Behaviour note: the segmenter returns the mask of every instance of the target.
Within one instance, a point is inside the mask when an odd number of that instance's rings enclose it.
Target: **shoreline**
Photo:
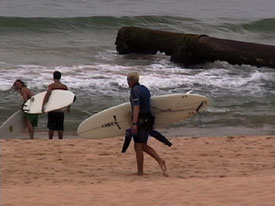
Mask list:
[[[165,146],[152,138],[148,144],[153,147],[166,162],[169,177],[163,177],[157,163],[147,155],[145,155],[144,170],[145,174],[141,177],[133,175],[136,171],[136,161],[132,141],[126,153],[120,153],[123,142],[123,137],[118,137],[102,139],[86,139],[71,137],[60,141],[56,139],[50,141],[41,137],[33,140],[19,138],[15,139],[0,139],[1,175],[1,206],[58,205],[122,205],[163,205],[254,205],[274,205],[275,198],[274,194],[275,188],[275,135],[271,136],[239,136],[207,137],[168,137],[173,143],[172,147]]]
[[[161,132],[164,136],[172,138],[179,138],[184,136],[187,137],[196,137],[196,138],[208,136],[206,137],[215,137],[238,136],[271,136],[275,134],[275,127],[269,128],[260,129],[256,128],[240,127],[220,127],[216,128],[198,127],[187,127],[183,126],[181,127],[177,127],[157,128],[157,131]],[[34,137],[34,139],[47,139],[48,137],[48,129],[46,128],[42,129],[40,128],[37,130],[35,130]],[[71,131],[66,128],[65,127],[64,134],[64,139],[69,138],[69,139],[73,138],[80,138],[77,133],[77,128],[75,131]],[[29,137],[28,132],[26,131],[23,133],[18,137],[11,139],[28,139]],[[57,138],[57,132],[55,132],[55,134],[54,138]],[[7,138],[3,138],[1,139],[5,139]]]

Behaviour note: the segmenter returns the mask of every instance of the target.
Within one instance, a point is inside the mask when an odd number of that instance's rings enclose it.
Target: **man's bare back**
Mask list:
[[[53,90],[57,89],[68,90],[68,87],[60,82],[61,81],[55,81],[55,82],[51,84],[48,86],[48,90]]]
[[[30,89],[26,88],[27,87],[23,87],[20,89],[20,93],[23,98],[24,101],[26,101],[32,97],[33,95],[33,94]]]

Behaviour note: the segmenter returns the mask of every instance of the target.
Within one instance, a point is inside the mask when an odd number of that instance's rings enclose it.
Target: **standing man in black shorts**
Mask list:
[[[60,109],[61,110],[56,110],[48,113],[48,122],[47,126],[49,130],[49,139],[52,139],[54,135],[54,131],[57,131],[59,139],[63,139],[64,123],[64,111]],[[44,106],[48,101],[52,91],[57,89],[62,90],[68,90],[68,87],[60,81],[61,77],[61,73],[59,71],[55,71],[53,74],[53,77],[54,83],[50,84],[48,87],[48,89],[43,101],[42,110],[43,113],[44,111]],[[67,110],[69,113],[70,108],[68,105]]]
[[[151,114],[150,101],[150,96],[151,98],[150,91],[143,85],[139,85],[139,76],[137,72],[132,72],[127,75],[128,84],[131,89],[130,94],[130,99],[132,110],[132,121],[131,132],[134,138],[134,146],[136,154],[137,166],[137,175],[142,176],[143,174],[143,167],[144,157],[143,152],[148,154],[157,161],[161,169],[163,176],[168,176],[166,172],[166,166],[165,162],[156,152],[153,148],[147,145],[148,136],[151,128],[147,128],[148,125],[143,124],[145,118],[150,118]]]

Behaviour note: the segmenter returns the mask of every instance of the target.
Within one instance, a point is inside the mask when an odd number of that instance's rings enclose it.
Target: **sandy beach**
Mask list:
[[[49,140],[45,137],[32,140],[26,138],[10,139],[0,139],[1,177],[1,206],[63,206],[67,205],[76,206],[92,205],[97,206],[117,205],[132,206],[149,206],[154,205],[158,206],[203,205],[226,205],[273,206],[275,201],[275,136],[229,136],[225,137],[169,137],[173,144],[170,148],[151,138],[149,143],[166,161],[169,177],[163,177],[157,164],[153,159],[145,154],[145,176],[135,176],[136,168],[135,154],[132,143],[126,154],[120,152],[124,137],[117,137],[105,139],[82,139],[74,137],[67,137],[63,140]]]

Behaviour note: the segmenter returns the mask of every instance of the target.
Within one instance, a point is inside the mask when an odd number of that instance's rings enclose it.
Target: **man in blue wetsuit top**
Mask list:
[[[128,84],[131,89],[130,94],[130,99],[132,110],[132,121],[131,132],[133,136],[134,140],[134,146],[136,154],[137,166],[137,175],[142,176],[143,174],[143,165],[144,157],[143,152],[147,153],[157,161],[159,165],[164,176],[168,176],[166,172],[166,166],[165,162],[157,153],[153,148],[147,145],[148,135],[152,129],[153,123],[150,106],[150,96],[151,98],[150,91],[143,85],[139,85],[139,76],[137,72],[132,72],[127,75]]]

